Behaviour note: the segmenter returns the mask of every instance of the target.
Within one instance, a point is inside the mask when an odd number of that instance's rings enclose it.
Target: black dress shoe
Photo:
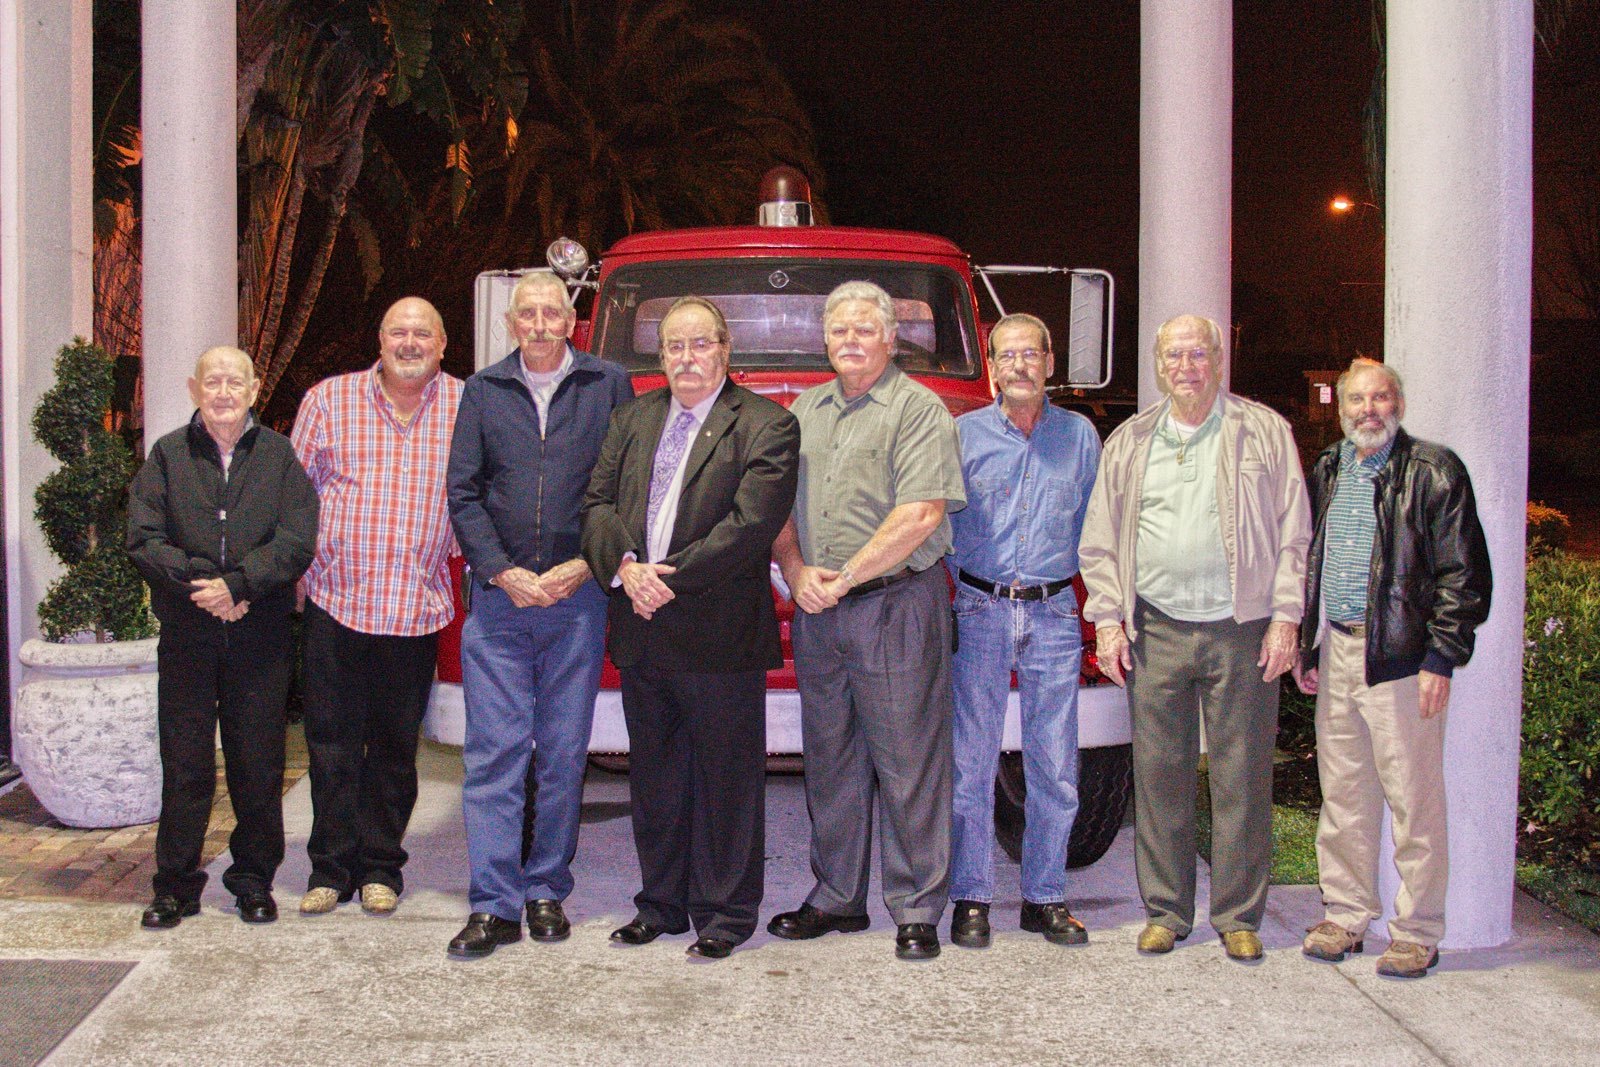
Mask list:
[[[991,929],[988,919],[989,903],[957,899],[953,904],[950,928],[950,940],[956,945],[967,948],[987,948],[991,942]]]
[[[1065,903],[1036,904],[1024,901],[1021,911],[1021,929],[1028,932],[1041,933],[1048,942],[1063,945],[1081,945],[1088,943],[1088,934],[1083,924],[1073,916]]]
[[[141,925],[148,929],[165,929],[177,927],[183,918],[198,915],[200,911],[199,901],[181,901],[173,895],[163,894],[155,897],[151,904],[142,914]]]
[[[845,932],[856,932],[868,929],[870,921],[867,915],[840,916],[823,912],[805,902],[797,910],[778,914],[770,920],[767,929],[772,935],[791,940],[813,939],[832,931]]]
[[[688,927],[673,929],[655,925],[636,917],[635,919],[613,931],[610,936],[610,940],[623,945],[636,946],[648,944],[664,934],[680,934],[686,932]]]
[[[931,959],[938,956],[941,950],[936,925],[928,923],[899,924],[896,942],[896,956],[903,960],[920,960]]]
[[[719,960],[727,958],[731,953],[734,946],[729,942],[718,938],[702,937],[689,946],[685,953],[689,956],[712,960]]]
[[[278,911],[274,898],[267,892],[241,894],[236,899],[238,914],[241,921],[252,924],[264,924],[274,922],[278,917]]]
[[[528,901],[526,908],[529,935],[532,939],[545,942],[553,942],[563,940],[569,936],[571,927],[559,901],[544,899]]]
[[[447,945],[447,954],[452,957],[464,959],[481,958],[492,954],[499,945],[514,943],[522,939],[521,923],[514,921],[506,920],[489,913],[474,913],[469,916],[467,924]]]

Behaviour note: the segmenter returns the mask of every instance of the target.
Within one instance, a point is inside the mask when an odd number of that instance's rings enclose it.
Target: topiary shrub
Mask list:
[[[1522,738],[1519,811],[1523,821],[1521,840],[1525,856],[1575,861],[1588,867],[1600,863],[1600,561],[1580,559],[1558,551],[1530,557],[1527,573]]]
[[[79,633],[92,632],[97,641],[138,639],[153,635],[156,629],[143,579],[134,568],[125,551],[127,490],[133,469],[132,454],[120,438],[105,428],[114,386],[114,363],[102,348],[76,337],[56,358],[56,383],[40,400],[31,420],[35,437],[62,465],[37,488],[35,517],[52,552],[67,566],[67,572],[50,585],[38,609],[41,632],[47,640],[62,641]]]

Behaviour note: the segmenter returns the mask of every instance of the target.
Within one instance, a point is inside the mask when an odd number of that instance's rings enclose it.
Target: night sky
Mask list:
[[[930,230],[954,238],[978,261],[1105,267],[1118,279],[1118,384],[1131,387],[1137,294],[1139,17],[1137,2],[904,4],[867,0],[796,0],[776,6],[749,0],[707,0],[706,11],[735,17],[757,28],[815,123],[833,222]],[[1382,277],[1381,235],[1375,220],[1331,216],[1326,203],[1336,192],[1367,200],[1361,121],[1374,67],[1368,0],[1316,4],[1281,0],[1235,0],[1234,268],[1237,318],[1247,323],[1237,379],[1293,389],[1300,369],[1248,365],[1254,317],[1283,320],[1310,306],[1323,332],[1347,322],[1381,324],[1381,288],[1338,284]]]

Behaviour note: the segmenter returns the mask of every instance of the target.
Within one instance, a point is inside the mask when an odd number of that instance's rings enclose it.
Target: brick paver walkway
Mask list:
[[[115,829],[85,830],[65,826],[48,813],[29,790],[25,779],[0,798],[0,899],[70,900],[139,903],[148,902],[155,865],[154,854],[156,830],[155,823]],[[217,790],[202,859],[207,864],[224,850],[235,822],[218,753]],[[307,773],[302,730],[298,725],[290,727],[284,792]]]

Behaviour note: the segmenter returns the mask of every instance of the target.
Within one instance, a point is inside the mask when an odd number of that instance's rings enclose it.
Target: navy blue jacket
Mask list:
[[[538,573],[581,555],[579,512],[614,408],[634,396],[627,372],[617,365],[573,349],[574,364],[551,398],[545,432],[541,435],[537,410],[519,368],[519,351],[474,374],[465,384],[455,425],[447,472],[449,508],[455,535],[476,582],[484,585],[514,565]]]

